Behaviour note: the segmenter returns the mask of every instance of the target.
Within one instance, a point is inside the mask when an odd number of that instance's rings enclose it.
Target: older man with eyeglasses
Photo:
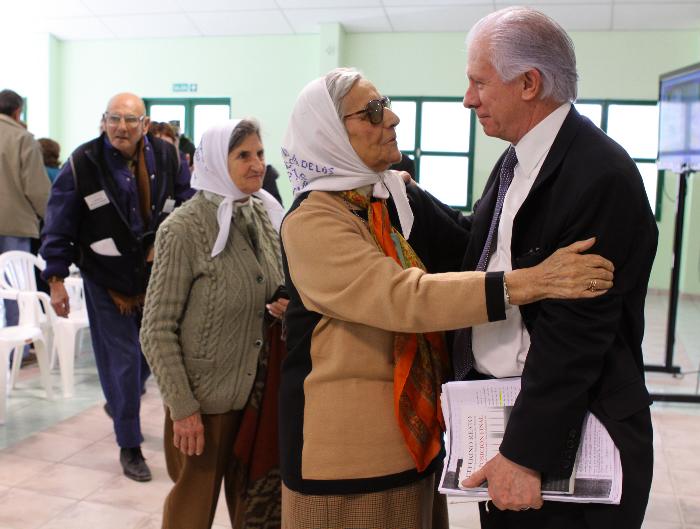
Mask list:
[[[98,137],[78,147],[60,172],[53,186],[48,205],[40,252],[47,264],[43,275],[51,287],[51,302],[58,315],[66,318],[70,310],[69,301],[63,282],[71,263],[78,264],[83,278],[93,346],[99,377],[106,399],[105,411],[112,417],[124,475],[136,481],[150,481],[151,475],[140,448],[143,439],[140,427],[140,398],[150,371],[141,351],[139,339],[142,306],[151,268],[154,235],[159,225],[174,208],[190,196],[189,184],[180,178],[179,163],[175,147],[161,140],[147,135],[149,122],[143,101],[132,93],[120,93],[111,98],[102,117],[104,132]]]

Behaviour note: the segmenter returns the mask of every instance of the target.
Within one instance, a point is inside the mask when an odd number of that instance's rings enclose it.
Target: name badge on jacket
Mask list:
[[[106,238],[94,242],[90,244],[90,248],[98,255],[115,257],[123,255],[119,251],[115,243],[114,239],[110,238]]]
[[[110,203],[109,199],[106,194],[104,190],[102,190],[95,193],[86,196],[84,199],[90,211]]]

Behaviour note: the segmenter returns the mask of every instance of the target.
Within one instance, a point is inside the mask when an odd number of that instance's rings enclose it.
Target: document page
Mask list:
[[[497,454],[505,432],[513,405],[520,390],[520,378],[479,381],[453,382],[444,385],[441,397],[446,426],[446,440],[447,455],[440,483],[440,492],[478,501],[488,500],[487,483],[472,489],[464,489],[460,484]],[[544,499],[556,501],[591,502],[619,504],[621,494],[622,474],[619,452],[602,423],[590,412],[585,418],[574,470],[570,479],[566,478],[543,476],[542,489]]]

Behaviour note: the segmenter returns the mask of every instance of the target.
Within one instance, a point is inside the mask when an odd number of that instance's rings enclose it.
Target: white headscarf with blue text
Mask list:
[[[405,238],[409,237],[414,218],[408,201],[404,182],[398,172],[389,170],[377,173],[366,166],[351,145],[345,128],[337,113],[326,86],[325,78],[321,77],[307,84],[300,94],[293,109],[282,145],[282,154],[295,197],[302,193],[313,190],[326,191],[346,191],[373,184],[373,197],[385,199],[391,195],[398,212],[402,232]]]

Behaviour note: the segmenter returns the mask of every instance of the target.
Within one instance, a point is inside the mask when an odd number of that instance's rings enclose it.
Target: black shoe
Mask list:
[[[152,477],[150,470],[147,465],[141,451],[140,447],[134,448],[121,448],[120,453],[120,462],[123,468],[124,475],[135,481],[142,482],[150,481]]]
[[[105,402],[104,406],[103,407],[105,413],[111,418],[113,418],[111,407],[108,402]]]

